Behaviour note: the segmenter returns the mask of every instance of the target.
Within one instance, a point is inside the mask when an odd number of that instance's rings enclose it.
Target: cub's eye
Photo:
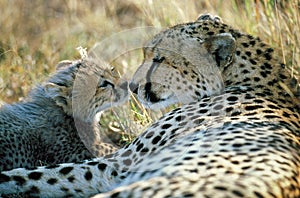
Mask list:
[[[102,80],[102,82],[101,80],[98,86],[100,88],[105,88],[109,86],[112,86],[110,87],[114,88],[114,84],[106,80]]]
[[[118,74],[114,67],[111,67],[110,72],[111,75],[115,77],[118,75]]]

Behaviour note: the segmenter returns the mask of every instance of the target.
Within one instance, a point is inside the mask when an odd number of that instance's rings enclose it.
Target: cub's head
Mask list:
[[[156,35],[151,41],[147,43],[143,49],[144,53],[144,60],[142,64],[135,73],[130,84],[130,89],[138,95],[138,99],[147,107],[155,109],[162,108],[175,103],[188,103],[213,94],[218,94],[223,90],[224,86],[220,68],[225,67],[232,62],[234,51],[235,53],[235,39],[228,33],[220,33],[212,35],[206,32],[202,32],[204,23],[210,23],[212,27],[215,23],[219,23],[220,18],[210,18],[210,15],[202,15],[196,22],[178,25],[170,28]]]
[[[57,106],[61,107],[66,114],[71,115],[82,120],[93,120],[94,116],[99,112],[123,102],[127,100],[129,95],[128,90],[128,84],[126,81],[122,81],[118,75],[114,73],[110,67],[104,63],[91,59],[85,58],[87,59],[76,61],[63,61],[58,64],[56,73],[46,82],[42,86],[47,97],[51,98],[55,102]]]

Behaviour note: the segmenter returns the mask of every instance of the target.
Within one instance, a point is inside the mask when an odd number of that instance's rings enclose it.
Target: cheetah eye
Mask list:
[[[111,75],[114,77],[118,77],[118,73],[115,69],[115,67],[111,67],[109,73]]]
[[[98,86],[100,88],[105,88],[109,86],[112,86],[110,87],[114,88],[114,84],[106,80],[102,80],[102,82],[101,80]]]

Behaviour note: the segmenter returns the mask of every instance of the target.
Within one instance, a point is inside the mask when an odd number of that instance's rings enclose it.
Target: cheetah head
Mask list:
[[[118,76],[112,72],[110,67],[98,61],[89,59],[84,60],[76,61],[63,61],[57,65],[57,71],[43,86],[46,95],[55,102],[57,106],[61,107],[66,114],[78,119],[86,121],[92,121],[97,113],[104,110],[121,103],[127,100],[129,95],[128,90],[128,82],[120,80],[119,76]]]
[[[163,108],[169,105],[177,103],[188,103],[211,95],[218,94],[223,91],[224,86],[220,68],[231,64],[235,50],[235,39],[228,33],[222,33],[215,35],[203,34],[199,31],[196,31],[204,20],[208,19],[204,17],[200,17],[196,22],[185,24],[175,26],[156,35],[151,41],[147,43],[143,49],[145,59],[134,75],[130,84],[130,89],[139,96],[138,98],[146,107],[154,109]]]

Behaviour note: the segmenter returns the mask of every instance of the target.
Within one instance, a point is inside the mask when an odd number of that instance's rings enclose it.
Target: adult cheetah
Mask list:
[[[172,27],[158,34],[145,46],[145,61],[135,75],[131,87],[137,93],[144,104],[154,108],[180,102],[184,103],[194,101],[166,114],[151,126],[130,144],[110,155],[77,164],[64,164],[47,167],[40,167],[34,170],[18,169],[2,172],[0,176],[0,192],[9,194],[18,192],[46,197],[71,195],[81,197],[93,195],[100,192],[96,197],[300,197],[300,191],[299,92],[299,83],[278,59],[271,48],[258,39],[238,31],[223,23],[217,18],[203,14],[197,21]],[[144,71],[144,78],[137,77]]]
[[[115,150],[114,146],[110,144],[95,142],[91,139],[99,136],[95,136],[93,119],[98,111],[103,111],[112,106],[119,104],[128,98],[127,82],[121,85],[121,81],[102,65],[100,66],[95,60],[87,59],[76,61],[63,61],[58,64],[56,73],[45,82],[33,89],[24,102],[13,104],[6,104],[0,107],[0,170],[7,170],[20,167],[31,168],[35,166],[41,165],[41,162],[48,164],[56,164],[66,162],[76,162],[95,157],[94,155],[100,156],[110,153]],[[89,151],[83,143],[89,147],[96,146]],[[86,138],[92,133],[93,137]],[[78,134],[76,129],[80,129]]]

